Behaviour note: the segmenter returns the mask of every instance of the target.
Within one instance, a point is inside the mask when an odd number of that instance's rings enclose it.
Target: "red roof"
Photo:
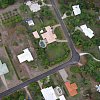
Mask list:
[[[78,88],[76,84],[77,83],[74,83],[70,84],[70,82],[66,82],[65,85],[68,90],[68,91],[71,97],[72,96],[74,96],[79,93],[77,91],[76,89]]]

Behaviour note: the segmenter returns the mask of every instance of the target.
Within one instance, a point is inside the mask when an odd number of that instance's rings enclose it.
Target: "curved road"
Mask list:
[[[55,14],[58,20],[59,24],[61,24],[62,29],[68,41],[68,44],[72,52],[72,56],[70,60],[68,62],[64,63],[61,65],[57,66],[57,67],[46,72],[36,77],[26,81],[26,82],[20,84],[16,86],[5,91],[1,93],[0,94],[0,98],[4,97],[11,94],[16,91],[19,90],[24,87],[28,85],[33,82],[35,82],[41,79],[54,73],[61,69],[65,68],[66,66],[70,66],[78,63],[80,59],[80,56],[77,52],[75,48],[71,38],[70,39],[70,35],[67,29],[65,24],[61,18],[61,14],[60,14],[59,10],[56,5],[55,0],[50,0],[52,5],[54,9]]]

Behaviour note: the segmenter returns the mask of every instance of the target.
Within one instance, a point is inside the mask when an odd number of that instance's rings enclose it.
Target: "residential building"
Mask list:
[[[79,6],[80,5],[75,5],[73,6],[72,6],[74,14],[74,15],[78,15],[81,14],[81,10]]]
[[[74,96],[78,94],[77,90],[78,88],[76,84],[77,83],[74,83],[70,84],[70,82],[66,82],[65,85],[68,90],[68,91],[70,95],[70,96]]]
[[[51,87],[45,88],[41,90],[42,93],[45,100],[58,100],[56,99],[62,100],[66,100],[63,94],[62,93],[61,89],[58,87],[57,86],[54,90],[53,88],[52,85]],[[56,92],[55,90],[56,88]],[[60,93],[59,91],[60,89]],[[59,93],[58,94],[58,92],[59,92]],[[61,95],[58,95],[59,94]]]
[[[23,50],[25,52],[17,56],[20,63],[22,63],[26,61],[28,61],[29,62],[34,60],[31,53],[30,52],[28,48],[27,48]]]
[[[99,48],[100,51],[100,46],[98,46]]]
[[[41,34],[42,37],[46,42],[48,44],[55,42],[57,37],[55,33],[54,35],[52,28],[50,26],[46,26],[48,27],[45,27],[46,31],[45,33]]]
[[[34,26],[35,25],[32,19],[29,19],[25,21],[27,22],[29,26]]]
[[[3,75],[7,74],[9,71],[7,67],[6,63],[3,63],[3,65],[0,59],[0,76]]]
[[[90,38],[92,38],[94,35],[92,30],[86,26],[86,24],[82,25],[79,27],[83,30],[81,31],[85,33],[84,34]]]
[[[66,100],[65,96],[63,95],[62,95],[58,98],[61,100]]]
[[[95,86],[98,92],[100,92],[100,84]]]
[[[33,32],[32,33],[36,39],[40,38],[40,37],[37,31]]]
[[[45,100],[56,100],[57,98],[54,90],[52,86],[51,87],[43,89],[41,91]]]
[[[29,6],[30,10],[33,12],[38,12],[41,8],[41,6],[37,3],[32,1],[28,1],[27,0],[26,5]]]

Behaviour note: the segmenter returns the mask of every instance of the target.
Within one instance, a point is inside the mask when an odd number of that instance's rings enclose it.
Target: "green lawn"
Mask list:
[[[69,52],[69,49],[67,50],[68,47],[67,47],[68,46],[63,43],[55,43],[57,42],[53,43],[47,46],[46,50],[49,58],[50,62],[54,61],[58,61],[56,60],[60,61],[62,58],[62,61],[64,57],[65,58],[66,56],[66,58],[70,55],[68,54]],[[64,49],[64,44],[66,46]],[[67,52],[67,51],[68,51],[68,52]]]

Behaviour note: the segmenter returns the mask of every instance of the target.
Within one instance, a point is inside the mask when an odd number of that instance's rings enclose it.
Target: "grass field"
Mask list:
[[[47,53],[50,61],[55,61],[58,60],[59,61],[60,59],[66,58],[64,57],[65,55],[68,56],[69,49],[68,48],[67,45],[65,45],[65,43],[54,43],[47,46],[46,52],[47,51]],[[65,48],[64,48],[64,45],[65,45]],[[68,50],[67,50],[68,49]],[[67,51],[67,52],[66,51]],[[67,58],[67,57],[66,57]]]

